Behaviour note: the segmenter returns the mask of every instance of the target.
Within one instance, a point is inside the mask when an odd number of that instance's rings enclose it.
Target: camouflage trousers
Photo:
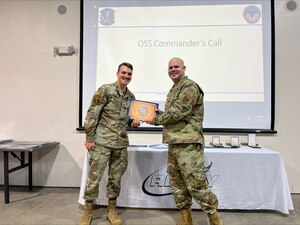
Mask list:
[[[90,157],[89,162],[90,167],[89,171],[88,178],[85,189],[83,198],[87,201],[91,201],[95,200],[98,196],[99,190],[99,183],[108,164],[108,181],[106,189],[107,191],[107,196],[110,200],[118,197],[120,193],[121,187],[121,179],[127,168],[128,162],[128,157],[127,148],[123,149],[115,149],[109,148],[102,146],[96,144],[95,148],[91,151],[88,152]]]
[[[179,209],[187,208],[191,207],[192,203],[192,197],[198,203],[203,211],[207,213],[212,213],[216,211],[218,206],[218,200],[216,196],[209,188],[207,184],[204,169],[204,150],[202,144],[191,144],[169,144],[168,151],[168,170],[171,188],[176,204]]]

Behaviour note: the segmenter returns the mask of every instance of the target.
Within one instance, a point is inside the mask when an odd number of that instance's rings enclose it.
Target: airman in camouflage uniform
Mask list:
[[[211,225],[224,225],[217,214],[218,200],[215,194],[209,189],[205,179],[204,166],[204,137],[202,131],[202,125],[204,114],[203,98],[204,94],[200,87],[196,83],[185,76],[185,67],[182,59],[178,58],[172,58],[169,63],[168,73],[174,84],[168,94],[164,112],[158,111],[159,115],[153,118],[149,123],[155,125],[163,125],[163,143],[168,143],[168,170],[170,183],[177,207],[181,210],[181,217],[177,225],[192,225],[191,209],[193,197],[203,210],[207,214]]]
[[[99,184],[107,164],[109,165],[108,173],[107,196],[109,200],[108,205],[107,220],[113,225],[121,225],[121,220],[116,212],[116,200],[119,195],[121,186],[121,178],[127,167],[128,160],[127,149],[129,144],[126,130],[127,124],[132,127],[136,127],[140,125],[140,121],[129,121],[127,114],[130,103],[135,97],[127,87],[131,80],[133,67],[128,63],[123,63],[119,65],[117,75],[118,81],[111,84],[106,84],[102,86],[96,91],[94,95],[86,116],[85,123],[86,139],[85,146],[89,152],[90,157],[89,162],[90,168],[84,194],[85,204],[85,212],[81,219],[80,225],[90,225],[92,220],[92,215],[93,201],[98,197],[99,189]]]

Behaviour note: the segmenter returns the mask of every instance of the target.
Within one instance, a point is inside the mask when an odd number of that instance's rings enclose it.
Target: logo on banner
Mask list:
[[[157,196],[155,197],[170,195],[172,194],[171,189],[169,183],[169,176],[167,171],[167,167],[165,167],[163,168],[158,170],[150,174],[144,181],[142,187],[143,192],[148,195],[153,196]]]
[[[167,167],[164,167],[150,174],[144,181],[142,185],[142,191],[146,194],[152,196],[158,197],[170,195],[172,194],[171,188],[169,182],[169,177],[167,169]],[[204,167],[204,169],[206,181],[209,187],[212,187],[213,183],[219,178],[219,175],[210,175],[209,172],[213,164],[212,161],[208,166]]]

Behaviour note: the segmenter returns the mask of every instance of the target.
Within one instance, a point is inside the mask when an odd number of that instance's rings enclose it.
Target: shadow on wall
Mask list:
[[[82,171],[75,159],[72,156],[68,150],[65,145],[61,145],[51,150],[38,152],[37,154],[33,155],[33,184],[37,186],[43,186],[66,187],[79,187],[80,185],[81,175]]]

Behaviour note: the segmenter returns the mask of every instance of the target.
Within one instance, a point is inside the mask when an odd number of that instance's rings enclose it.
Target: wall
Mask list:
[[[17,140],[44,140],[57,141],[61,143],[60,148],[50,151],[34,154],[33,176],[34,185],[45,186],[56,186],[79,187],[85,150],[84,145],[84,134],[76,131],[78,126],[79,92],[79,54],[71,56],[53,56],[53,47],[74,45],[78,49],[80,42],[80,5],[79,0],[62,1],[58,0],[0,0],[0,25],[1,29],[0,42],[0,60],[1,64],[0,81],[0,100],[1,104],[0,119],[0,139],[11,138]],[[300,4],[298,0],[298,8],[293,11],[287,10],[285,6],[286,0],[276,0],[275,4],[276,12],[276,62],[275,129],[279,132],[274,135],[258,135],[257,142],[261,145],[275,150],[281,153],[284,159],[292,193],[300,193],[300,166],[297,161],[300,156],[297,143],[299,123],[300,107],[297,103],[297,86],[300,81],[298,74],[300,70],[298,41],[300,30]],[[161,143],[161,132],[129,132],[131,144],[150,143]],[[26,170],[16,172],[10,175],[11,184],[26,184]],[[224,143],[229,141],[232,134],[213,134],[205,134],[207,143],[211,140],[211,135],[221,135],[221,141]],[[60,15],[57,11],[57,7],[62,4],[67,6],[68,10],[66,14]],[[248,137],[244,134],[233,134],[239,136],[241,141],[246,142]],[[16,159],[10,159],[10,165],[17,165]],[[0,168],[3,168],[3,157],[1,153],[0,158]],[[3,175],[1,171],[0,176],[0,184],[3,184]]]

